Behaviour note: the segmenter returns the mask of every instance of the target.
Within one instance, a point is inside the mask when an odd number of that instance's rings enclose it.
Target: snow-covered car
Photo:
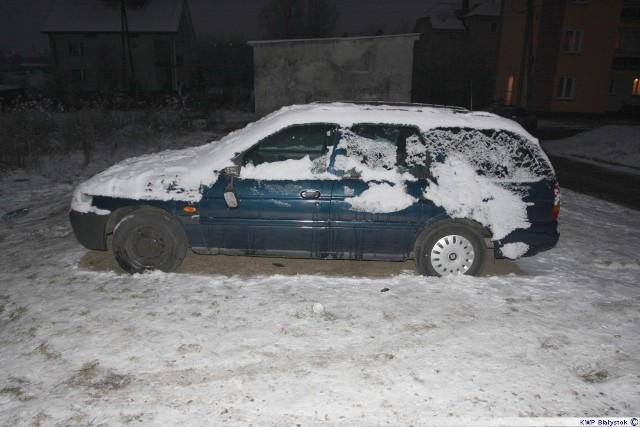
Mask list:
[[[415,260],[419,272],[427,275],[480,274],[490,248],[495,257],[514,259],[554,247],[558,239],[559,190],[552,167],[536,140],[515,122],[484,112],[410,104],[317,103],[283,108],[215,142],[193,148],[126,159],[76,187],[69,216],[78,241],[89,249],[107,250],[107,237],[112,233],[112,249],[120,267],[131,273],[153,270],[173,271],[181,264],[189,247],[198,254],[256,255],[282,257],[370,260]]]

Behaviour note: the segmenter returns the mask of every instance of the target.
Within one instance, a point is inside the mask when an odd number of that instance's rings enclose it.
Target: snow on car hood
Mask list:
[[[285,107],[219,140],[198,147],[179,150],[171,150],[124,160],[79,185],[74,193],[71,208],[79,212],[97,211],[91,205],[91,196],[104,196],[143,200],[174,200],[197,202],[202,198],[201,187],[215,184],[220,170],[232,164],[232,158],[238,153],[246,150],[267,136],[287,126],[310,123],[333,123],[345,128],[357,123],[381,123],[414,125],[420,127],[423,131],[437,127],[467,127],[481,129],[504,129],[523,135],[529,139],[534,139],[516,123],[486,112],[470,112],[463,110],[410,105],[370,105],[343,103],[322,103]]]

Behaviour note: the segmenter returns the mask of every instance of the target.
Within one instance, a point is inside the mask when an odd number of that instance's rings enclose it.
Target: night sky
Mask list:
[[[358,35],[364,32],[372,33],[381,28],[385,34],[392,34],[412,32],[416,20],[425,14],[433,0],[333,0],[340,8],[340,17],[336,30],[336,37],[346,32],[350,35]],[[259,24],[259,13],[269,0],[235,0],[229,1],[207,0],[188,0],[197,37],[218,36],[230,38],[258,39],[261,35]],[[0,48],[6,52],[17,50],[41,50],[48,46],[47,39],[40,31],[54,3],[54,0],[0,0]]]

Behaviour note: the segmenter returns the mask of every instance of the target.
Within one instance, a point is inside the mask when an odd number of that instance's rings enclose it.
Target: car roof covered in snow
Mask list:
[[[246,150],[268,136],[286,127],[303,124],[320,123],[335,124],[341,127],[349,127],[359,123],[408,125],[417,127],[424,131],[431,129],[448,127],[486,129],[503,129],[519,134],[530,140],[535,141],[520,125],[512,121],[487,112],[472,112],[461,108],[399,103],[358,103],[337,102],[333,103],[317,103],[284,107],[241,129],[231,133],[220,140],[211,142],[202,146],[180,150],[171,150],[124,160],[90,179],[77,188],[72,205],[74,209],[83,212],[88,208],[82,201],[81,194],[141,199],[197,201],[201,198],[200,187],[214,184],[222,168],[233,165],[232,160],[237,154]]]

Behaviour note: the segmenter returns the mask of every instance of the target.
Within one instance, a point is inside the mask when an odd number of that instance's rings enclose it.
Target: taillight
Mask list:
[[[561,203],[561,197],[559,184],[556,182],[553,189],[554,193],[554,201],[552,214],[551,219],[553,221],[557,220],[557,219],[559,215]]]

